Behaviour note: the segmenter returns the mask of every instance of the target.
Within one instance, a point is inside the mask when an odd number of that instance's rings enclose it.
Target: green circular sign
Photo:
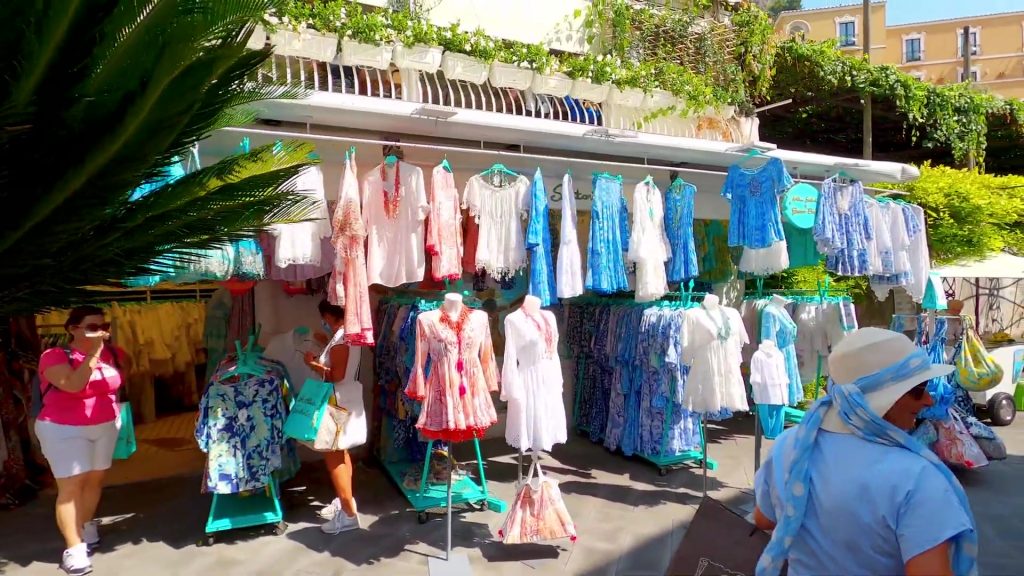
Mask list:
[[[804,229],[813,228],[815,222],[819,193],[815,187],[806,183],[798,183],[789,189],[783,196],[782,211],[784,220],[797,228]]]

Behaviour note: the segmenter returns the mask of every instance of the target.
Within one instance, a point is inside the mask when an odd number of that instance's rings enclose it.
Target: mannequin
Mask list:
[[[757,412],[765,438],[774,440],[784,429],[784,408],[789,402],[789,379],[786,369],[785,358],[773,339],[764,339],[750,361],[750,382],[754,401],[757,406]]]
[[[768,305],[764,309],[761,316],[761,326],[760,341],[772,340],[781,352],[784,358],[786,371],[789,381],[788,404],[793,407],[803,399],[803,391],[795,345],[797,337],[797,326],[786,307],[791,301],[775,293],[770,297]]]
[[[461,294],[452,292],[445,295],[442,307],[443,307],[445,313],[449,316],[454,316],[458,314],[463,304],[463,299]]]
[[[541,301],[538,297],[531,295],[526,295],[522,306],[523,310],[530,314],[536,314],[540,312],[541,306]]]
[[[704,298],[702,303],[703,307],[709,310],[716,310],[719,306],[720,301],[717,295],[711,294],[707,294]]]
[[[769,301],[773,304],[780,307],[784,307],[788,305],[790,301],[782,296],[777,294],[771,296]]]

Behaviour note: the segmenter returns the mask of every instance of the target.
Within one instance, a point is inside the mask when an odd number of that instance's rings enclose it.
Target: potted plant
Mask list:
[[[459,23],[455,22],[443,30],[440,41],[445,51],[441,63],[441,69],[448,80],[459,80],[481,85],[488,79],[490,64],[497,52],[498,47],[496,42],[479,29],[471,33],[461,30]]]
[[[489,83],[496,88],[508,88],[520,90],[525,90],[530,87],[535,73],[530,66],[530,47],[524,43],[513,41],[500,49],[496,59],[491,64],[489,76]],[[547,53],[546,49],[541,44],[541,48]]]
[[[340,64],[348,66],[362,66],[384,70],[389,68],[393,52],[393,35],[388,26],[388,19],[382,11],[364,11],[359,4],[353,2],[344,6],[342,20],[339,29],[339,34],[342,38],[341,45]]]
[[[648,62],[638,63],[626,62],[616,70],[615,75],[612,79],[612,87],[609,93],[608,101],[616,105],[639,109],[643,103],[645,94],[653,89],[655,76],[653,64]]]
[[[570,54],[566,56],[563,63],[565,72],[573,81],[569,95],[573,98],[598,104],[607,99],[610,89],[610,82],[617,67],[615,60],[602,55],[588,54],[581,55]]]
[[[390,17],[390,27],[396,37],[392,60],[399,69],[417,70],[422,72],[435,73],[440,67],[443,55],[443,50],[438,41],[438,28],[425,19],[410,14],[406,11],[393,11]]]
[[[264,22],[271,30],[269,40],[276,48],[276,53],[286,56],[305,58],[329,62],[335,59],[338,49],[338,36],[312,28],[312,14],[301,13],[296,17],[287,12],[276,15],[268,15]],[[262,49],[269,35],[258,26],[246,46],[252,49]]]
[[[552,55],[543,44],[534,44],[527,47],[527,52],[526,56],[527,64],[534,72],[530,87],[533,92],[537,94],[549,95],[554,97],[561,98],[568,95],[572,86],[572,79],[562,72],[559,59]]]

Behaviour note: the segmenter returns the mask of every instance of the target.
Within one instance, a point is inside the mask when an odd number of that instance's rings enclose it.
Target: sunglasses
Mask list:
[[[100,324],[93,323],[82,325],[74,325],[69,328],[73,329],[84,329],[85,332],[104,332],[109,331],[111,325],[108,321]]]

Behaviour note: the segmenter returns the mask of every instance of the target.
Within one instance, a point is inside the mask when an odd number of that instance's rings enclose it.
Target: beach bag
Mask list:
[[[521,486],[508,514],[497,535],[506,544],[529,543],[567,538],[575,542],[576,534],[574,524],[566,508],[556,481],[545,476],[538,462],[535,458],[530,467],[525,483]],[[537,480],[537,486],[533,484],[534,476]]]
[[[351,413],[345,408],[328,404],[325,408],[316,436],[312,441],[301,442],[315,451],[326,452],[344,451],[350,447],[343,440],[346,426]]]
[[[982,451],[989,460],[1005,460],[1007,457],[1007,451],[1004,442],[998,437],[992,438],[974,438]]]
[[[942,461],[951,466],[972,469],[987,465],[989,461],[976,440],[972,437],[956,411],[951,411],[949,420],[934,422],[938,437],[932,448]]]
[[[304,383],[293,405],[285,422],[284,433],[286,437],[292,438],[304,443],[314,443],[320,436],[320,429],[328,409],[328,402],[334,391],[334,384],[309,377]]]
[[[957,376],[960,385],[968,391],[979,392],[985,391],[995,387],[1001,382],[1003,375],[1003,369],[986,350],[977,333],[965,319],[962,350],[956,361]]]
[[[119,405],[119,429],[118,436],[113,455],[113,459],[128,459],[137,449],[137,445],[131,406],[129,402],[121,402]]]

